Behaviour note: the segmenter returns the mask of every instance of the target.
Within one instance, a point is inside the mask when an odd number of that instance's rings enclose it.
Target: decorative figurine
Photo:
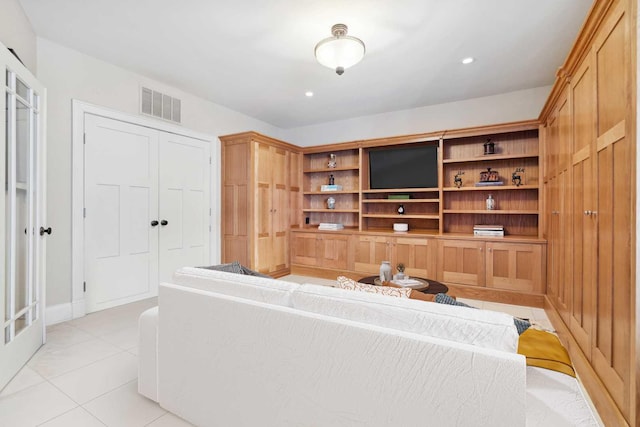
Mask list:
[[[494,200],[491,194],[489,194],[487,199],[486,200],[486,209],[489,210],[494,210],[495,208],[495,198]]]
[[[329,154],[328,168],[336,168],[337,164],[336,158],[337,159],[335,154],[331,153],[332,154]]]
[[[335,209],[335,205],[336,201],[335,198],[331,197],[330,196],[327,200],[327,205],[328,209]]]
[[[403,215],[405,213],[405,209],[403,205],[401,203],[397,209],[398,214]]]
[[[460,188],[462,187],[462,180],[461,175],[465,174],[464,173],[464,171],[459,170],[457,174],[455,175],[454,179],[454,183],[455,187]]]
[[[513,185],[517,186],[517,187],[522,184],[522,178],[520,174],[520,173],[524,172],[524,168],[522,168],[518,167],[512,174],[512,181]]]
[[[334,176],[333,174],[330,174],[329,179],[328,181],[329,185],[334,185],[335,181]]]
[[[496,171],[492,171],[491,168],[487,168],[487,171],[482,171],[480,174],[480,182],[495,182],[499,181],[499,173]]]
[[[483,144],[484,148],[484,155],[487,155],[494,154],[495,150],[495,144],[490,140],[492,139],[487,139],[487,141]]]

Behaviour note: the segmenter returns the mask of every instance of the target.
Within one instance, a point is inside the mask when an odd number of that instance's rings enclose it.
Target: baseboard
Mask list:
[[[45,323],[47,326],[67,321],[72,320],[73,316],[73,308],[71,303],[66,303],[50,306],[45,307]]]
[[[606,426],[630,426],[608,392],[606,388],[592,367],[589,361],[579,346],[559,313],[546,295],[544,308],[547,315],[563,344],[567,349],[577,374],[584,388],[588,393],[591,400],[595,406],[600,417]]]

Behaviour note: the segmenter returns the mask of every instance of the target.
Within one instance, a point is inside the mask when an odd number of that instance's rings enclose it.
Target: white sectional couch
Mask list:
[[[140,318],[139,391],[171,412],[198,426],[315,426],[337,427],[342,426],[525,426],[526,365],[524,357],[516,354],[517,334],[511,317],[499,313],[356,292],[314,285],[301,285],[282,281],[193,268],[184,268],[176,272],[173,282],[160,284],[159,307],[145,312]]]

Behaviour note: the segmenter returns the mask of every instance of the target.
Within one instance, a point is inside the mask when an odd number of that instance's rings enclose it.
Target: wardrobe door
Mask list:
[[[158,193],[158,132],[148,128],[98,116],[87,114],[85,120],[85,261],[86,307],[87,313],[158,295],[158,226],[153,225],[157,219]]]
[[[209,264],[210,200],[210,150],[209,143],[193,138],[160,132],[159,141],[159,170],[158,174],[159,190],[159,281],[170,281],[175,270],[184,266],[204,266]]]
[[[593,213],[596,222],[598,238],[597,271],[597,294],[596,333],[591,363],[626,418],[630,419],[631,405],[635,405],[630,392],[633,379],[631,367],[635,361],[630,359],[632,342],[630,326],[633,318],[631,312],[635,271],[632,267],[631,254],[633,219],[634,187],[632,162],[635,158],[631,145],[634,141],[632,129],[636,117],[631,115],[630,96],[630,52],[629,47],[630,29],[635,35],[635,26],[629,26],[630,18],[620,3],[609,15],[594,43],[595,55],[597,98],[596,168],[597,194],[596,208]]]

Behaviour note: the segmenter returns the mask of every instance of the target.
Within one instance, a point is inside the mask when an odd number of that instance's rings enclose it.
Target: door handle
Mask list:
[[[49,235],[51,235],[52,231],[52,229],[51,227],[45,228],[41,226],[39,232],[40,236],[43,236],[46,232]]]
[[[156,220],[152,220],[154,221],[151,221],[150,225],[153,227],[157,226],[160,223]]]
[[[168,221],[163,219],[164,220],[161,220],[160,224],[162,225],[160,226],[164,226],[168,225]]]

